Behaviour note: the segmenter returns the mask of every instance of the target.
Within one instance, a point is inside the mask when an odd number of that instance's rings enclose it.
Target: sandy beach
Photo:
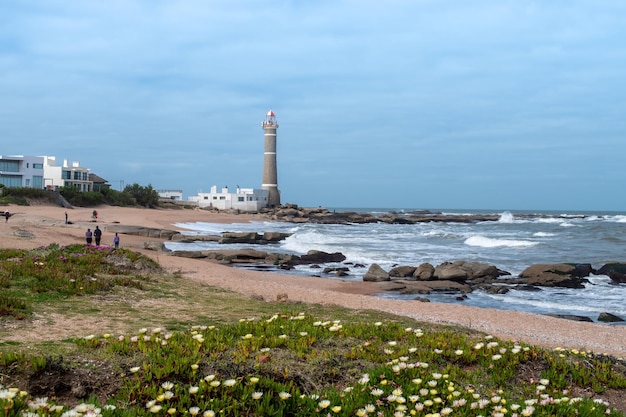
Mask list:
[[[558,347],[604,353],[622,358],[626,356],[626,327],[567,320],[521,312],[486,309],[458,305],[384,299],[371,295],[379,291],[375,283],[359,283],[312,277],[304,277],[236,269],[200,260],[168,256],[161,252],[157,260],[167,271],[180,273],[189,280],[238,292],[247,296],[261,297],[265,300],[272,301],[286,296],[289,300],[310,303],[333,304],[356,309],[373,309],[413,318],[419,321],[459,325],[481,331],[505,339],[539,345],[550,348]],[[98,207],[99,216],[96,223],[91,218],[92,209],[81,208],[71,209],[44,205],[40,206],[10,206],[1,208],[14,214],[7,222],[0,222],[0,246],[4,248],[20,248],[29,249],[52,243],[64,245],[84,242],[84,233],[88,227],[92,229],[97,225],[104,231],[102,245],[112,245],[113,233],[107,231],[107,226],[115,225],[142,226],[175,230],[176,222],[195,222],[228,223],[247,222],[255,219],[254,215],[217,213],[190,209],[149,209],[110,207]],[[157,239],[135,236],[121,235],[121,247],[139,251],[155,259],[158,253],[144,249],[144,242]],[[65,212],[67,212],[71,224],[65,224]]]

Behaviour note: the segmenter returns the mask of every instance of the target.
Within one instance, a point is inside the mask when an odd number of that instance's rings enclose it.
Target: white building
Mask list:
[[[181,190],[157,190],[157,192],[159,196],[159,198],[171,200],[182,200],[183,196],[183,191]]]
[[[222,210],[229,209],[234,209],[244,211],[257,211],[262,208],[267,206],[269,190],[263,189],[241,188],[237,186],[236,192],[231,193],[228,187],[223,187],[219,193],[216,186],[212,186],[210,193],[203,193],[201,192],[194,196],[190,196],[187,200],[196,202],[200,208],[210,207]]]
[[[53,190],[65,186],[72,186],[83,192],[93,191],[93,181],[89,179],[90,169],[85,167],[81,167],[79,161],[74,161],[70,163],[67,159],[63,159],[63,166],[56,166],[56,157],[52,156],[44,156],[44,183],[46,188]]]
[[[38,156],[25,156],[21,155],[5,156],[0,155],[0,183],[7,187],[23,187],[44,189],[44,157]]]

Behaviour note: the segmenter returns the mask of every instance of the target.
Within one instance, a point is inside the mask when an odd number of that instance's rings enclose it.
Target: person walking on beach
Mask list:
[[[97,220],[98,214],[98,212],[94,209],[92,213],[92,219]]]
[[[119,247],[120,237],[119,239],[118,233],[115,233],[115,235],[113,239],[114,247],[116,249],[120,248]]]
[[[68,215],[66,211],[65,214],[65,224],[68,224]]]
[[[92,241],[92,232],[88,227],[86,234],[85,232],[86,241],[87,245],[91,245]]]
[[[95,230],[93,231],[93,235],[95,239],[95,242],[96,246],[100,246],[100,244],[102,233],[101,229],[99,229],[99,226],[96,226]]]
[[[5,211],[4,213],[5,219],[5,223],[7,223],[10,216],[10,212],[9,211]]]

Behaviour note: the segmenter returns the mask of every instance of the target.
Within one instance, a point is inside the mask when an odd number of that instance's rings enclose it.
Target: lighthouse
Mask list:
[[[280,206],[280,192],[278,189],[277,172],[276,151],[276,134],[278,126],[273,110],[269,110],[266,115],[265,119],[262,123],[262,127],[264,131],[265,144],[264,151],[264,164],[263,171],[262,188],[268,191],[268,207],[276,207]]]

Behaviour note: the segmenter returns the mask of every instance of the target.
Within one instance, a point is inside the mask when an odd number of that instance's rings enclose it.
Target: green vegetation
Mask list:
[[[115,253],[82,247],[60,248],[54,245],[27,252],[12,250],[0,251],[0,294],[11,292],[34,312],[57,314],[62,311],[83,322],[106,311],[108,317],[119,317],[130,331],[112,334],[107,327],[55,344],[0,343],[0,413],[9,416],[34,415],[92,415],[115,416],[167,415],[206,416],[518,416],[621,416],[625,410],[614,404],[626,396],[626,362],[607,356],[563,349],[550,350],[501,340],[462,328],[437,326],[376,312],[347,310],[337,307],[251,300],[175,276],[159,274],[158,267],[138,254],[128,251]],[[116,277],[136,280],[140,285],[125,286],[125,281],[114,285],[95,284]],[[19,326],[27,321],[11,317],[3,319]],[[70,280],[81,280],[83,290],[77,290]],[[142,275],[132,276],[143,261]],[[77,254],[75,261],[68,262],[69,254]]]
[[[81,192],[73,187],[61,187],[60,192],[67,201],[76,206],[89,207],[105,204],[116,206],[141,206],[149,208],[157,208],[160,200],[157,192],[151,185],[143,186],[136,183],[127,186],[120,192],[107,187],[98,192]]]
[[[103,188],[101,191],[83,192],[74,187],[60,187],[59,192],[68,202],[74,206],[85,207],[92,207],[104,204],[115,206],[140,206],[148,208],[155,208],[159,206],[159,198],[158,193],[151,185],[143,186],[135,183],[131,185],[127,185],[123,191],[117,191],[107,187]],[[27,187],[6,187],[2,186],[0,196],[0,204],[13,204],[25,206],[29,206],[29,200],[45,200],[54,204],[58,193],[49,191]]]
[[[54,203],[55,196],[54,194],[41,189],[26,187],[4,187],[3,185],[0,195],[0,204],[14,204],[24,206],[29,206],[28,199],[32,199],[45,200]]]
[[[105,246],[97,247],[77,244],[64,247],[55,244],[29,251],[21,250],[0,250],[0,316],[12,316],[16,318],[25,318],[31,311],[31,304],[44,299],[48,301],[51,297],[64,298],[70,296],[94,294],[109,291],[115,286],[142,288],[142,278],[135,275],[129,275],[130,265],[139,260],[136,253],[123,249],[114,250]],[[158,265],[148,258],[140,257],[140,261],[153,270],[159,270]]]

